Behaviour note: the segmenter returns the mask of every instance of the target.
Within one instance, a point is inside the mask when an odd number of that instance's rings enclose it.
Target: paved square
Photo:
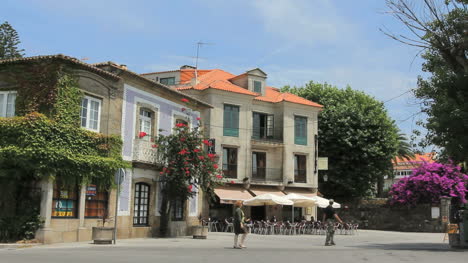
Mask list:
[[[338,245],[331,247],[323,246],[325,237],[308,235],[294,236],[273,236],[249,235],[246,244],[249,248],[240,250],[232,249],[233,234],[227,233],[209,233],[208,240],[196,240],[188,238],[160,239],[136,239],[118,240],[118,245],[95,245],[88,243],[69,243],[39,246],[30,248],[10,249],[0,249],[0,263],[32,262],[63,263],[88,262],[113,263],[128,262],[155,262],[168,263],[177,262],[224,263],[255,262],[280,263],[301,262],[380,262],[468,262],[468,251],[449,249],[447,242],[442,242],[444,234],[426,233],[408,233],[362,230],[356,235],[337,235],[335,239]]]

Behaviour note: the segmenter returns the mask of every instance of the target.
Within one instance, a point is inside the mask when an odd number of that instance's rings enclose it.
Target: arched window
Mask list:
[[[148,184],[144,183],[137,183],[135,184],[134,207],[134,211],[133,224],[136,225],[144,226],[148,225],[149,206],[150,194],[150,187]]]

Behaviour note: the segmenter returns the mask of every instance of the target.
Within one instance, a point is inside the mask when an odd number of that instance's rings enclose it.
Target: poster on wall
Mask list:
[[[86,189],[86,196],[96,196],[97,192],[97,188],[96,185],[88,185]]]
[[[52,213],[52,216],[55,217],[74,217],[74,204],[73,200],[58,200],[56,201],[55,202],[54,209]]]

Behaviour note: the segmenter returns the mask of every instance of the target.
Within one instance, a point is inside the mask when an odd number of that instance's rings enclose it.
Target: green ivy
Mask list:
[[[121,159],[122,140],[117,136],[110,136],[86,130],[79,126],[80,105],[83,94],[79,89],[77,79],[61,65],[52,63],[46,64],[39,63],[30,65],[14,65],[2,70],[7,73],[7,79],[18,85],[16,107],[16,112],[21,116],[10,118],[0,118],[0,177],[8,177],[14,179],[56,177],[67,184],[78,184],[91,182],[107,189],[112,188],[114,174],[117,169],[130,166]]]

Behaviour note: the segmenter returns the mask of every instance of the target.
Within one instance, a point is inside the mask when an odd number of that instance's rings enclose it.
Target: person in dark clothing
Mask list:
[[[323,222],[327,227],[325,247],[326,246],[336,245],[333,240],[335,231],[334,228],[335,220],[337,220],[341,223],[343,224],[343,222],[339,216],[337,215],[332,206],[334,202],[332,198],[329,201],[329,206],[326,207],[323,211]]]
[[[248,232],[245,226],[245,218],[244,213],[241,209],[243,205],[242,201],[237,201],[235,204],[234,221],[233,221],[235,237],[234,238],[234,248],[240,249],[243,248],[247,248],[244,246],[244,242],[246,238]],[[238,240],[239,234],[242,234],[240,241],[240,244],[238,244]]]

